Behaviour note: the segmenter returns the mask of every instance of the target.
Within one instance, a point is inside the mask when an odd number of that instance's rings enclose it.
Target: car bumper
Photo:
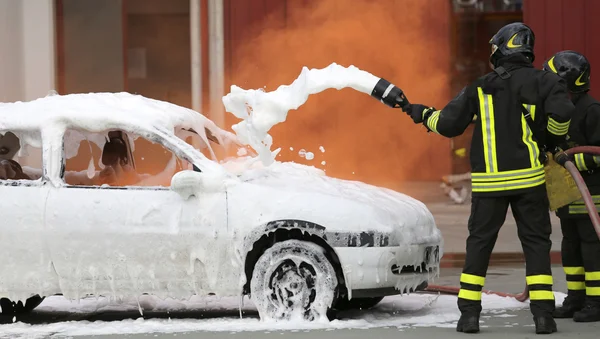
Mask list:
[[[425,287],[427,282],[438,275],[440,258],[440,244],[421,244],[417,245],[411,245],[380,247],[334,247],[343,270],[346,286],[351,297],[372,297],[408,293]]]

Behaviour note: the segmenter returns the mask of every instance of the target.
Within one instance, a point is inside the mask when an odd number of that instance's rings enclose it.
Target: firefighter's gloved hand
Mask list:
[[[406,110],[407,114],[411,117],[415,124],[423,123],[428,118],[431,113],[435,111],[435,108],[426,106],[421,104],[411,104],[409,105],[408,105]]]

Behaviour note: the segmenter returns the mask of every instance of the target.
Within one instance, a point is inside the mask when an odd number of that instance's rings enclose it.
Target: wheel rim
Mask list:
[[[312,243],[298,240],[288,240],[273,245],[260,256],[255,265],[250,288],[251,296],[262,320],[269,321],[290,320],[327,321],[327,314],[329,307],[333,304],[335,291],[338,283],[335,270],[328,260],[322,248]]]
[[[271,292],[269,300],[274,307],[279,310],[280,317],[288,319],[295,315],[310,319],[311,317],[311,305],[315,300],[317,292],[316,286],[317,273],[312,265],[304,261],[297,262],[290,259],[286,259],[278,265],[272,273],[269,280],[269,288]]]

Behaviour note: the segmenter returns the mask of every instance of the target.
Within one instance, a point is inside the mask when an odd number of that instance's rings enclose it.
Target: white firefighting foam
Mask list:
[[[230,332],[255,332],[253,333],[236,333],[240,336],[261,337],[295,335],[289,332],[319,330],[305,336],[327,336],[324,331],[336,329],[368,329],[391,327],[402,331],[414,327],[436,327],[454,329],[460,313],[456,306],[456,297],[448,295],[432,295],[412,294],[401,296],[393,296],[387,297],[373,309],[345,312],[342,319],[326,322],[261,322],[256,316],[257,309],[251,300],[246,300],[243,307],[244,315],[242,319],[231,315],[238,312],[239,297],[220,298],[212,296],[208,297],[193,297],[186,301],[164,300],[148,295],[116,301],[103,297],[89,297],[77,302],[72,302],[60,296],[49,297],[39,306],[39,311],[48,314],[64,312],[74,313],[74,318],[86,319],[86,321],[68,321],[52,322],[36,325],[18,322],[13,324],[0,325],[0,339],[33,338],[115,335],[122,336],[129,334],[134,335],[157,336],[161,333],[169,333],[171,337],[181,333],[200,331],[222,332],[224,336],[235,337]],[[511,298],[505,298],[494,295],[482,294],[483,310],[481,320],[482,328],[491,327],[490,331],[505,332],[507,327],[527,327],[532,318],[519,319],[517,311],[529,307],[529,303],[521,303]],[[125,314],[120,321],[87,320],[95,315],[109,314],[120,311]],[[137,319],[129,319],[127,314],[138,310],[141,306],[145,313],[160,312],[157,318],[145,319],[141,316]],[[563,303],[565,293],[555,292],[557,306]],[[179,315],[160,320],[160,313],[170,313],[174,315],[176,311]],[[492,319],[500,317],[506,320],[495,325]],[[197,333],[198,338],[205,333]]]
[[[354,66],[344,67],[332,62],[328,67],[321,69],[310,69],[303,67],[300,75],[292,84],[279,86],[275,91],[267,92],[261,89],[255,89],[245,90],[235,85],[231,85],[231,92],[223,98],[223,103],[227,111],[233,114],[242,121],[232,127],[242,143],[249,145],[258,152],[261,162],[267,166],[273,163],[279,149],[271,153],[272,138],[268,133],[273,126],[286,120],[287,114],[291,109],[297,109],[307,101],[309,95],[318,93],[328,89],[335,89],[339,90],[350,87],[356,90],[370,95],[380,78],[373,75]]]

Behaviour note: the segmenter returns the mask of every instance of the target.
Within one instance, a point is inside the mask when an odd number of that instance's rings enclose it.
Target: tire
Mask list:
[[[364,310],[369,309],[375,307],[378,303],[382,301],[384,297],[371,297],[369,298],[353,298],[349,300],[346,298],[341,299],[335,304],[335,309],[339,311],[358,310]]]
[[[250,295],[259,313],[261,320],[306,320],[310,321],[321,320],[328,320],[327,313],[333,302],[338,284],[335,269],[326,257],[323,248],[311,242],[296,240],[289,240],[276,243],[262,254],[255,264],[250,286]]]
[[[35,295],[25,300],[25,304],[21,301],[14,302],[7,298],[0,298],[0,306],[2,309],[1,315],[6,316],[25,314],[29,313],[42,303],[45,298]]]

